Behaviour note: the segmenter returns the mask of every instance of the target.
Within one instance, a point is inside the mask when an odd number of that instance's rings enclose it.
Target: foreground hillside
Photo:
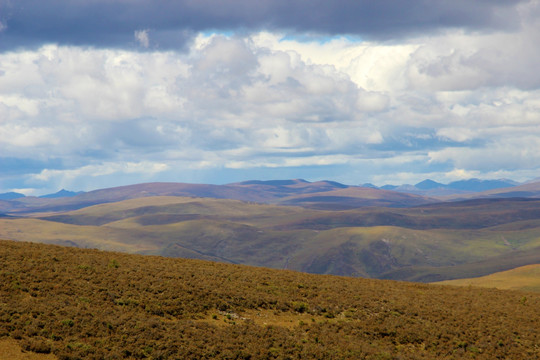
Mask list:
[[[539,294],[314,275],[201,261],[132,255],[21,242],[0,241],[0,340],[13,337],[27,351],[55,354],[60,359],[187,359],[429,359],[498,358],[531,359],[540,357],[540,316],[537,310],[540,303]]]
[[[529,291],[540,292],[540,264],[534,264],[516,268],[511,270],[500,272],[477,278],[473,278],[450,280],[439,282],[439,284],[443,284],[459,286],[475,286],[502,289],[507,289]]]

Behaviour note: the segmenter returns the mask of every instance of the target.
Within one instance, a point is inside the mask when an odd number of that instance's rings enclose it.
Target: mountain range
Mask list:
[[[379,187],[372,184],[367,183],[360,186],[342,184],[334,181],[321,181],[312,183],[302,179],[288,180],[251,180],[237,183],[233,183],[221,186],[226,188],[235,187],[250,187],[256,189],[262,189],[266,192],[272,187],[275,194],[322,192],[330,190],[342,189],[354,187],[360,187],[376,189],[387,190],[430,196],[440,196],[460,194],[467,194],[505,188],[516,187],[514,186],[524,185],[509,179],[487,180],[482,180],[474,179],[455,181],[448,184],[444,184],[428,179],[422,181],[414,185],[405,184],[399,185],[384,185]],[[53,198],[72,197],[85,193],[82,191],[75,192],[62,189],[55,193],[39,196],[39,198]],[[0,193],[0,200],[12,200],[26,197],[24,194],[15,192],[8,192],[6,193]],[[221,185],[205,185],[208,187],[214,187],[219,188]],[[534,182],[540,181],[540,179],[536,179]]]
[[[452,201],[476,198],[504,198],[513,197],[536,198],[540,197],[540,181],[518,184],[509,180],[484,180],[472,179],[454,182],[446,185],[430,180],[425,180],[415,185],[403,185],[399,186],[387,185],[379,187],[369,184],[361,186],[347,185],[332,181],[309,182],[302,179],[274,180],[267,181],[253,180],[223,185],[176,183],[151,183],[130,185],[84,192],[75,192],[62,189],[56,193],[38,197],[34,197],[12,192],[0,194],[0,213],[24,213],[40,211],[59,211],[74,210],[87,206],[147,196],[189,196],[239,200],[273,204],[302,206],[315,209],[342,210],[369,206],[408,207],[444,201]]]
[[[349,186],[330,181],[309,182],[301,179],[295,180],[269,181],[249,181],[224,185],[173,183],[149,183],[132,185],[96,190],[68,197],[25,197],[0,201],[0,212],[21,214],[39,211],[59,211],[74,210],[87,206],[142,197],[155,196],[181,196],[239,200],[243,201],[274,204],[293,205],[299,205],[315,208],[345,209],[366,206],[386,206],[399,207],[425,204],[435,201],[418,195],[356,186]]]
[[[387,190],[391,190],[428,196],[444,196],[459,195],[482,192],[491,190],[515,187],[521,184],[514,181],[505,179],[493,180],[482,180],[472,178],[474,179],[455,181],[448,184],[444,184],[428,179],[420,182],[414,185],[385,185],[379,188]]]

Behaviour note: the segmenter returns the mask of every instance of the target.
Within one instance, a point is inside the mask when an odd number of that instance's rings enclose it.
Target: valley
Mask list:
[[[292,270],[320,274],[427,282],[482,276],[526,265],[540,263],[540,200],[535,198],[479,198],[447,202],[385,190],[347,186],[331,182],[310,183],[302,180],[284,180],[268,182],[254,181],[224,186],[215,186],[195,184],[155,183],[99,190],[65,198],[10,200],[11,209],[0,220],[0,238],[140,254],[188,258]]]

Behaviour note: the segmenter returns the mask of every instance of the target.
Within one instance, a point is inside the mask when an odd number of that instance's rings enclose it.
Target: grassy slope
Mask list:
[[[411,206],[425,204],[435,201],[426,197],[410,194],[363,187],[351,187],[343,189],[337,189],[329,191],[309,193],[307,194],[296,194],[279,200],[278,204],[289,205],[300,205],[308,208],[321,209],[333,209],[338,210],[354,208],[362,206]]]
[[[459,266],[505,254],[513,254],[512,246],[525,249],[533,255],[539,252],[534,246],[537,242],[534,231],[529,229],[527,235],[510,231],[494,235],[488,230],[483,231],[429,230],[422,231],[392,227],[340,228],[323,231],[304,230],[278,231],[232,222],[209,219],[191,220],[162,225],[141,225],[137,222],[141,218],[132,218],[100,226],[80,226],[33,219],[0,220],[0,236],[10,239],[45,242],[89,248],[204,259],[313,272],[372,277],[377,277],[396,270],[396,277],[404,273],[400,269],[413,266],[448,267],[441,278],[452,278],[452,274]],[[416,273],[433,273],[434,269],[417,268]],[[469,274],[478,273],[470,270]]]
[[[540,292],[540,264],[533,264],[502,272],[500,272],[477,278],[471,278],[439,282],[439,284],[461,286],[474,286],[491,288],[506,289],[529,291]]]
[[[52,221],[36,219],[0,219],[0,237],[8,239],[32,241],[127,252],[202,259],[305,271],[317,273],[422,281],[432,281],[482,275],[540,261],[540,221],[535,219],[523,220],[534,216],[539,203],[532,201],[462,203],[407,209],[389,209],[379,208],[342,211],[323,211],[250,203],[232,200],[172,197],[147,197],[93,206],[44,218]],[[395,223],[402,226],[376,226],[382,224]],[[442,228],[434,229],[434,224],[439,224]]]
[[[25,350],[51,352],[63,359],[133,359],[137,358],[172,359],[249,359],[461,359],[465,358],[486,359],[502,358],[527,359],[540,357],[540,350],[536,345],[540,336],[540,294],[325,276],[192,260],[142,256],[0,240],[0,339],[15,338]]]
[[[152,245],[151,239],[140,238],[140,234],[136,232],[119,231],[113,228],[89,226],[83,226],[59,223],[34,219],[0,219],[0,237],[6,239],[47,243],[79,247],[84,248],[97,248],[105,250],[132,252],[147,251],[155,249],[155,245]]]

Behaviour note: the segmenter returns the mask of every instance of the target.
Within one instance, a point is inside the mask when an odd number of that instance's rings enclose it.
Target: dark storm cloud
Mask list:
[[[19,46],[33,46],[49,42],[77,45],[128,47],[135,44],[134,31],[147,29],[151,32],[153,45],[163,48],[178,47],[185,43],[194,32],[209,30],[269,30],[278,29],[300,33],[309,32],[327,35],[341,34],[360,35],[365,38],[380,39],[392,39],[412,34],[449,28],[464,28],[472,30],[511,28],[519,24],[516,6],[521,1],[499,0],[439,0],[435,1],[425,0],[343,0],[339,1],[317,0],[262,0],[258,1],[246,0],[176,0],[80,0],[76,1],[60,0],[0,0],[0,48],[7,49]]]

